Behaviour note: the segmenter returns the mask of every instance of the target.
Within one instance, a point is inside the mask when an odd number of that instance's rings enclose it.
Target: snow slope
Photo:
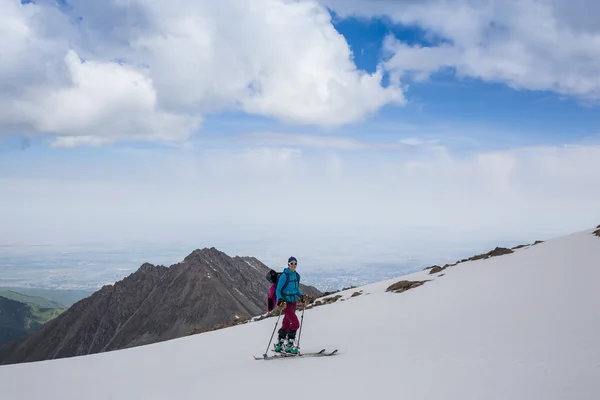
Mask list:
[[[388,398],[409,399],[600,399],[600,239],[589,230],[518,250],[513,254],[460,264],[433,276],[426,271],[363,287],[363,295],[350,298],[357,288],[344,293],[346,300],[306,311],[301,341],[303,351],[339,348],[341,353],[334,357],[256,361],[251,356],[263,354],[275,323],[275,318],[142,347],[74,358],[0,367],[0,391],[2,399],[202,399],[364,399]],[[421,286],[398,294],[385,292],[386,287],[401,279],[417,280],[432,279]]]

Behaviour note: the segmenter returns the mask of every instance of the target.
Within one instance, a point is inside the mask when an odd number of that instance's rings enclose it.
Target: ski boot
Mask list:
[[[286,329],[280,328],[278,332],[278,340],[276,344],[275,343],[274,351],[278,353],[279,353],[283,352],[284,348],[284,342],[288,334],[288,330]]]
[[[278,353],[281,353],[283,350],[284,340],[283,338],[279,338],[277,343],[275,344],[274,351]]]
[[[294,339],[288,339],[288,341],[285,350],[286,353],[294,354],[298,354],[298,350],[295,346],[294,348]]]

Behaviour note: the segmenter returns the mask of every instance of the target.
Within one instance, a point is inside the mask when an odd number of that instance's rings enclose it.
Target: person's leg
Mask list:
[[[286,315],[289,321],[287,337],[288,337],[288,342],[286,346],[286,352],[297,352],[297,349],[294,349],[294,344],[296,336],[296,333],[299,327],[299,322],[298,318],[296,314],[296,303],[288,303],[286,309],[287,314]]]
[[[292,303],[291,305],[290,303],[291,308],[290,313],[288,317],[289,322],[289,326],[288,328],[289,330],[294,332],[298,330],[300,325],[299,319],[298,318],[296,314],[297,307],[297,303]]]
[[[286,308],[283,310],[284,315],[280,331],[280,334],[284,334],[284,338],[287,333],[293,321],[290,317],[290,313],[289,308],[290,308],[290,304],[286,304]],[[295,312],[291,314],[295,316]]]
[[[279,352],[283,350],[284,343],[289,331],[290,326],[291,322],[288,315],[287,311],[287,307],[289,307],[289,303],[284,311],[284,316],[281,327],[278,332],[278,341],[275,346],[275,352]]]

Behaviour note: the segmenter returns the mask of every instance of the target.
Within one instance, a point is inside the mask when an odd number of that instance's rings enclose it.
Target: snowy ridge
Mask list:
[[[462,263],[435,274],[424,271],[338,293],[344,300],[305,311],[300,347],[304,352],[339,349],[339,354],[334,357],[257,361],[251,355],[263,355],[277,319],[272,318],[151,345],[82,357],[0,367],[0,386],[7,399],[53,398],[58,399],[185,399],[193,397],[216,399],[262,399],[270,393],[277,397],[284,392],[286,399],[329,398],[342,399],[370,399],[387,398],[460,400],[501,399],[600,399],[600,347],[597,342],[600,329],[600,267],[600,239],[589,230],[518,249],[513,253],[487,259]],[[400,293],[385,292],[388,287],[399,280],[426,281],[423,285]],[[36,385],[22,384],[34,377]],[[360,289],[364,294],[352,297]]]

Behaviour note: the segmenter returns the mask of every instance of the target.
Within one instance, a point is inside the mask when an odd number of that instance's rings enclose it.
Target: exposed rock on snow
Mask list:
[[[487,253],[478,255],[470,258],[469,257],[468,261],[472,261],[490,258],[490,257],[494,257],[513,253],[513,250],[506,248],[500,247],[496,247],[495,249]]]
[[[522,245],[518,245],[512,248],[512,250],[516,250],[522,248],[530,246],[531,245],[525,244],[520,244]]]
[[[386,292],[401,293],[407,290],[423,285],[426,281],[413,281],[403,280],[393,284],[386,289]]]
[[[327,297],[320,300],[315,301],[312,305],[307,306],[307,309],[333,303],[343,297],[343,296],[338,294],[338,295],[331,297]]]
[[[469,258],[458,261],[453,264],[447,264],[442,267],[436,265],[424,268],[423,271],[430,270],[429,274],[435,274],[440,272],[446,269],[446,268],[455,266],[461,263],[464,263],[470,261],[474,261],[478,260],[487,259],[491,257],[495,257],[513,253],[515,252],[511,249],[500,247],[496,247],[496,248],[486,253],[477,255]],[[514,249],[524,247],[528,245],[521,245],[514,248]],[[536,244],[541,242],[539,240]]]
[[[444,269],[448,267],[446,266],[442,267],[438,266],[433,266],[430,271],[429,274],[434,274],[440,272]]]

